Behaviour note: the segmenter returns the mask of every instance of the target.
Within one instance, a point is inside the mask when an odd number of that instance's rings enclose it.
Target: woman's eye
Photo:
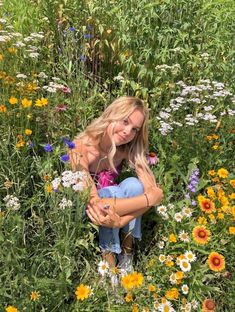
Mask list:
[[[128,124],[128,120],[126,119],[123,120],[124,125],[127,125]]]

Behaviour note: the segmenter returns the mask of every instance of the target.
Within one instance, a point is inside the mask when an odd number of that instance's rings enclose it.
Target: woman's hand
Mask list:
[[[148,198],[149,204],[149,206],[154,206],[159,204],[163,198],[164,196],[163,192],[159,185],[155,185],[157,186],[152,186],[146,189],[145,193]]]
[[[141,166],[137,166],[136,169],[136,173],[139,179],[142,183],[144,187],[145,191],[149,188],[152,187],[157,186],[157,184],[154,175],[146,172],[146,170],[145,172]]]
[[[122,218],[117,214],[112,206],[105,204],[105,200],[103,199],[98,199],[100,200],[95,199],[95,201],[91,200],[89,204],[87,206],[86,212],[88,216],[92,223],[97,224],[95,225],[103,226],[111,228],[121,228],[122,226]]]

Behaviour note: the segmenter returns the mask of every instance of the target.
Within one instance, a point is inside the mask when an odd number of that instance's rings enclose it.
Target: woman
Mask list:
[[[91,221],[100,226],[99,237],[100,245],[103,255],[103,259],[107,261],[112,268],[116,265],[116,254],[119,254],[119,265],[124,271],[132,271],[132,253],[134,238],[141,238],[141,216],[152,206],[159,204],[163,197],[163,193],[161,189],[157,184],[153,175],[147,164],[146,155],[148,144],[147,130],[148,118],[148,111],[143,101],[135,97],[125,96],[117,99],[110,105],[105,110],[100,117],[95,120],[87,127],[85,131],[74,140],[75,148],[70,151],[70,159],[73,170],[87,170],[87,186],[90,187],[90,200],[87,207],[86,212]],[[131,177],[126,179],[117,186],[115,180],[119,173],[124,162],[127,162],[135,171],[139,178]],[[120,243],[119,230],[121,233],[122,239],[122,243]]]

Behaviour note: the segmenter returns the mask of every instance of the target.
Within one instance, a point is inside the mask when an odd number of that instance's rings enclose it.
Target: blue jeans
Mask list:
[[[121,229],[117,228],[113,228],[101,227],[99,229],[99,244],[102,251],[109,251],[117,254],[121,253],[121,249],[119,233],[120,230],[125,233],[129,233],[135,238],[141,239],[141,216],[131,221]],[[98,193],[101,198],[127,198],[134,197],[140,195],[144,193],[144,189],[142,184],[137,178],[133,177],[129,177],[122,181],[119,185],[115,186],[111,186],[105,187],[99,190],[98,189]]]

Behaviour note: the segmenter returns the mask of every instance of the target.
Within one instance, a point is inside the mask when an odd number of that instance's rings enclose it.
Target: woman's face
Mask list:
[[[140,130],[143,124],[145,118],[143,114],[139,109],[135,109],[130,115],[122,120],[118,121],[113,130],[113,138],[116,145],[117,146],[118,146],[131,142]]]

